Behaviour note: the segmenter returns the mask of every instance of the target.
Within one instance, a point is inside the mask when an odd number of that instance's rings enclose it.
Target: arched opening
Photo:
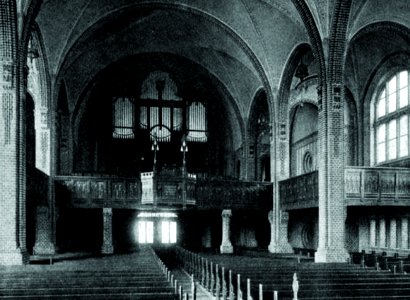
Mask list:
[[[290,168],[292,177],[312,172],[317,170],[318,152],[318,113],[317,108],[315,105],[308,103],[300,103],[294,110],[291,125],[290,152]]]
[[[270,118],[266,92],[264,90],[260,90],[256,95],[252,103],[250,115],[248,132],[249,136],[249,155],[248,159],[249,163],[249,172],[251,179],[259,181],[271,181],[270,140],[270,122],[271,122]]]
[[[123,59],[102,71],[79,102],[73,122],[73,163],[73,173],[132,175],[153,170],[155,161],[157,170],[166,172],[180,169],[185,156],[187,172],[206,176],[235,177],[235,163],[233,147],[233,132],[238,132],[236,117],[225,96],[220,92],[216,80],[209,72],[192,62],[181,57],[169,54],[144,54]],[[165,74],[174,88],[172,92],[166,90],[160,96],[154,82],[151,93],[146,91],[147,87],[142,87],[153,72]],[[117,120],[121,130],[127,130],[130,134],[121,138],[115,128]],[[181,152],[183,140],[186,144],[185,153]],[[115,107],[119,102],[125,105]],[[122,114],[117,116],[115,110]]]

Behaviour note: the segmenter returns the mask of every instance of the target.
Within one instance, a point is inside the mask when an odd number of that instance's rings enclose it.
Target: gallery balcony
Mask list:
[[[279,191],[280,203],[281,209],[285,210],[289,210],[309,208],[318,208],[318,171],[313,172],[290,178],[279,182]]]
[[[198,178],[193,174],[186,174],[186,176],[175,176],[175,174],[156,174],[148,172],[136,177],[97,176],[93,175],[85,176],[55,176],[57,205],[81,208],[100,208],[104,207],[136,209],[184,209],[188,208],[201,209],[263,209],[270,210],[272,206],[272,182],[259,182],[232,180],[217,178]]]
[[[345,168],[344,181],[344,189],[346,206],[410,206],[410,169],[406,168],[357,167],[350,166]],[[318,171],[287,179],[279,182],[279,192],[281,209],[285,210],[289,210],[309,208],[318,208]]]
[[[410,205],[410,169],[406,168],[390,168],[368,167],[347,167],[345,170],[345,197],[348,206],[406,206]]]

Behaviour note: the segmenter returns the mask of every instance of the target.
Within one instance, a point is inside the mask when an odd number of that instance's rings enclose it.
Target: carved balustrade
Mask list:
[[[217,209],[221,208],[230,209],[265,209],[270,210],[272,207],[272,200],[273,186],[271,182],[234,181],[236,180],[207,179],[209,180],[198,180],[196,184],[196,201],[198,208],[205,209]]]
[[[125,178],[105,176],[55,176],[57,200],[59,205],[66,205],[75,207],[92,208],[100,207],[127,208],[135,208],[141,204],[141,182],[139,178]]]
[[[106,207],[121,208],[140,208],[146,206],[180,206],[195,205],[200,209],[225,209],[234,208],[238,209],[261,208],[272,209],[272,183],[266,182],[249,182],[217,179],[209,180],[202,179],[198,180],[195,175],[189,174],[185,177],[158,175],[148,171],[137,178],[125,178],[109,176],[55,176],[57,199],[60,205],[67,205],[75,207],[92,208]]]
[[[345,170],[345,197],[348,205],[354,206],[379,205],[409,205],[410,201],[410,169],[404,168],[352,167],[347,167]]]
[[[287,179],[279,182],[279,193],[281,209],[286,210],[300,209],[305,208],[318,207],[318,172],[317,171]]]

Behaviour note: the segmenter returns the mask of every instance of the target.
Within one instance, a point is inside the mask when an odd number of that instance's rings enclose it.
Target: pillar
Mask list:
[[[230,209],[226,209],[222,211],[222,243],[220,247],[220,252],[223,254],[229,254],[233,253],[233,247],[230,240],[230,219],[232,215],[232,213]]]
[[[372,248],[376,247],[376,220],[375,218],[371,218],[370,221],[370,247]]]
[[[379,247],[381,248],[385,248],[386,246],[386,225],[384,217],[379,220]]]
[[[103,208],[103,242],[101,250],[102,255],[103,254],[113,254],[114,252],[113,246],[112,231],[112,208]]]
[[[347,212],[345,203],[344,186],[344,173],[343,171],[345,166],[344,157],[343,123],[344,119],[344,88],[342,83],[331,82],[329,78],[318,87],[318,142],[319,146],[318,157],[318,186],[319,190],[318,197],[318,223],[319,227],[318,242],[318,247],[315,257],[315,262],[346,262],[349,257],[349,255],[345,247],[345,238],[346,218]]]
[[[271,228],[271,239],[270,243],[268,247],[269,252],[274,253],[293,253],[292,248],[288,241],[288,218],[289,220],[288,212],[284,211],[279,211],[279,217],[275,220],[276,219],[273,211],[271,210],[268,215],[269,220]]]
[[[26,248],[26,232],[25,193],[26,187],[25,160],[24,107],[23,102],[19,100],[19,88],[18,84],[23,82],[17,79],[23,74],[17,67],[17,20],[16,1],[10,0],[0,1],[0,47],[0,133],[0,215],[0,265],[16,265],[25,263],[29,260]]]
[[[318,169],[319,176],[318,211],[318,223],[319,227],[318,248],[315,257],[315,262],[346,262],[349,256],[345,246],[346,234],[346,220],[347,212],[344,189],[345,150],[344,135],[344,123],[345,87],[345,55],[349,15],[352,1],[338,1],[338,5],[334,6],[329,12],[334,17],[322,39],[315,34],[311,35],[312,44],[320,43],[319,47],[314,46],[313,50],[316,54],[319,66],[318,87],[318,156],[319,160]]]
[[[401,220],[401,243],[400,248],[403,249],[408,249],[408,218],[406,217],[402,217]]]
[[[397,248],[397,223],[395,218],[392,218],[390,221],[390,233],[389,231],[390,248],[394,249]]]
[[[55,254],[56,250],[54,245],[52,241],[52,230],[49,211],[48,207],[44,206],[37,207],[36,218],[37,223],[36,226],[36,237],[35,244],[32,252],[36,255],[46,255]]]

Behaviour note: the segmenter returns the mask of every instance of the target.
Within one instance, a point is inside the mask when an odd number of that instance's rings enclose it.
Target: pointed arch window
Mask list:
[[[399,159],[404,158],[409,156],[409,117],[410,113],[409,98],[409,74],[408,70],[403,70],[390,78],[383,84],[382,89],[378,95],[375,107],[375,120],[374,124],[375,148],[375,160],[376,164],[393,161]]]
[[[178,94],[177,86],[168,73],[160,71],[156,71],[149,74],[142,84],[140,99],[140,129],[149,129],[151,134],[151,139],[156,139],[163,142],[170,142],[172,131],[179,131],[182,129],[183,119],[183,103],[182,99]]]

